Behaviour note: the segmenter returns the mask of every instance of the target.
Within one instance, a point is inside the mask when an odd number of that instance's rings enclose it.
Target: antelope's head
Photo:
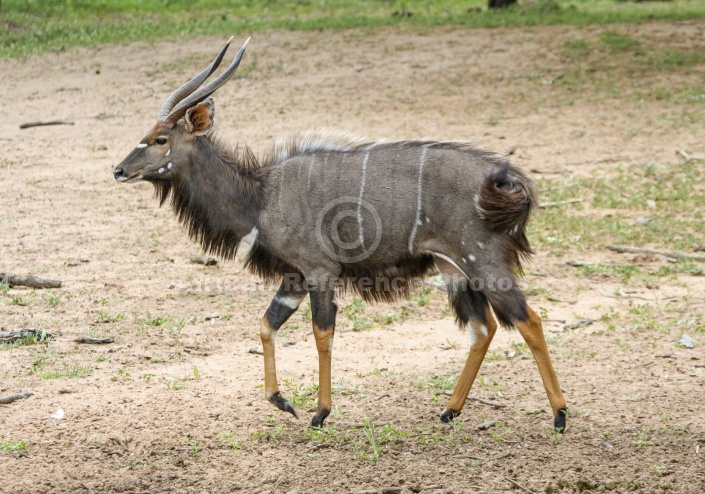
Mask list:
[[[180,171],[180,166],[188,166],[195,139],[208,133],[213,126],[215,110],[213,101],[209,96],[228,81],[236,71],[244,54],[249,38],[245,41],[230,66],[218,77],[199,89],[202,83],[217,69],[233,38],[231,37],[208,67],[169,96],[164,103],[157,117],[157,123],[135,148],[113,171],[115,179],[120,182],[131,182],[146,180],[154,183],[171,181]]]

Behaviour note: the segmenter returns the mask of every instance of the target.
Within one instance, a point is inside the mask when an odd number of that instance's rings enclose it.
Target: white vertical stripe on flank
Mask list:
[[[417,233],[418,227],[422,221],[420,221],[422,202],[422,176],[426,155],[428,148],[424,146],[420,157],[418,178],[417,195],[417,206],[415,219],[409,240],[408,245],[409,252],[413,254],[414,243]]]
[[[364,192],[365,188],[366,176],[366,170],[369,157],[369,151],[365,153],[362,165],[362,173],[360,189],[357,212],[357,216],[359,231],[359,237],[360,245],[364,247],[364,236],[362,216],[362,199]]]

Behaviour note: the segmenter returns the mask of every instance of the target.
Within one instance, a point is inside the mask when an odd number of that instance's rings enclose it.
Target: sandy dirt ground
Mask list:
[[[207,62],[223,40],[209,37],[188,42],[72,50],[19,61],[0,61],[0,270],[63,280],[62,289],[32,291],[17,286],[0,295],[0,326],[5,330],[33,327],[53,333],[50,342],[0,349],[0,397],[28,389],[35,395],[0,408],[0,488],[1,492],[250,492],[254,493],[393,492],[705,492],[705,338],[694,332],[695,350],[676,346],[677,334],[657,330],[611,331],[608,326],[639,304],[661,311],[659,300],[670,299],[669,313],[695,317],[704,312],[702,277],[683,275],[656,290],[637,289],[632,300],[603,296],[621,288],[615,277],[579,277],[566,261],[579,259],[662,265],[663,257],[611,254],[600,244],[556,257],[540,247],[525,277],[532,307],[542,308],[549,345],[571,413],[565,435],[552,434],[550,409],[535,365],[516,331],[499,331],[471,395],[505,405],[500,408],[470,401],[453,428],[439,422],[450,380],[460,371],[469,347],[468,335],[456,330],[442,291],[430,286],[408,301],[359,310],[359,301],[343,298],[334,351],[335,409],[322,431],[309,430],[317,363],[309,316],[304,306],[283,329],[276,348],[284,395],[296,396],[304,417],[299,421],[275,410],[264,398],[262,357],[247,351],[260,347],[258,322],[275,291],[232,262],[207,267],[189,262],[189,254],[198,252],[167,207],[159,209],[148,184],[125,186],[113,181],[111,170],[148,131],[165,96]],[[676,148],[705,152],[703,125],[651,125],[683,110],[663,99],[634,96],[658,88],[702,84],[705,67],[698,64],[686,70],[641,72],[608,60],[597,71],[570,55],[576,39],[597,41],[607,27],[477,30],[392,28],[367,32],[265,33],[254,36],[238,78],[216,94],[220,134],[265,152],[273,139],[313,127],[334,127],[373,137],[463,139],[499,152],[515,148],[512,159],[538,181],[608,173],[613,166],[677,161]],[[705,23],[685,22],[612,27],[618,32],[665,50],[702,44]],[[65,118],[76,125],[18,129],[22,122]],[[114,337],[116,342],[102,347],[73,342],[85,335]],[[596,320],[587,327],[564,329],[583,317]],[[499,421],[486,431],[477,428],[489,420]],[[60,408],[66,413],[61,421],[50,417]]]

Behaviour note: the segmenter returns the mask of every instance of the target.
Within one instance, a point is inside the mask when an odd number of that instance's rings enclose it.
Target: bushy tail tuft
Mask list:
[[[521,170],[507,163],[487,176],[480,189],[476,202],[477,212],[490,230],[504,235],[508,243],[508,252],[515,267],[521,269],[520,259],[530,257],[532,251],[524,230],[536,201],[533,183]]]

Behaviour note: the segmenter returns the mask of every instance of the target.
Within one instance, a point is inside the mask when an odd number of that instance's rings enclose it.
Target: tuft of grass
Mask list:
[[[34,368],[33,372],[43,379],[49,380],[50,379],[55,379],[63,377],[72,378],[79,378],[91,372],[94,368],[92,365],[83,365],[76,362],[70,364],[65,364],[63,369],[46,370],[42,364]]]
[[[0,451],[11,453],[22,453],[26,454],[30,451],[26,442],[22,440],[18,441],[0,442]]]

